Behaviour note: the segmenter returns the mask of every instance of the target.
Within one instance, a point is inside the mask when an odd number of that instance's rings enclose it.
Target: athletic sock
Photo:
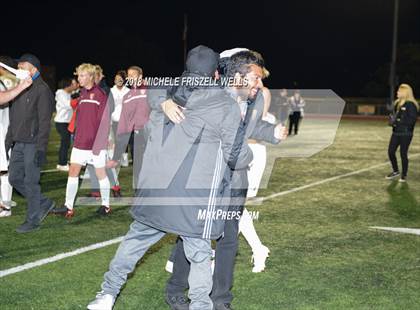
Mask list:
[[[13,189],[9,182],[8,178],[8,174],[4,175],[3,174],[0,178],[1,186],[1,200],[4,202],[2,203],[6,203],[11,202]]]
[[[99,183],[100,189],[102,204],[104,206],[109,207],[110,193],[110,185],[109,181],[107,177],[103,178],[105,179],[99,180]]]
[[[243,235],[246,240],[250,246],[253,252],[257,251],[262,245],[262,244],[256,232],[253,222],[253,220],[250,214],[246,208],[244,208],[239,224],[239,230]]]
[[[67,185],[66,190],[66,195],[65,204],[67,208],[72,210],[73,208],[75,199],[77,194],[78,188],[79,177],[68,177]]]

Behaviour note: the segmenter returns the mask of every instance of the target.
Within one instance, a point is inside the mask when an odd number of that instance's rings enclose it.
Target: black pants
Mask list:
[[[289,130],[288,134],[291,135],[294,127],[294,134],[298,134],[298,130],[299,124],[301,117],[301,112],[297,111],[296,111],[289,115]]]
[[[225,221],[224,236],[218,239],[216,243],[215,266],[213,277],[213,288],[210,296],[215,304],[231,303],[233,298],[231,291],[233,283],[233,277],[235,260],[237,252],[238,244],[239,220],[234,219]],[[189,263],[185,256],[182,239],[178,238],[175,251],[173,272],[167,283],[166,292],[168,296],[184,296],[184,292],[188,287],[188,278],[190,267]],[[229,207],[229,211],[242,211],[246,196],[247,190],[234,190],[233,194],[235,201],[242,200],[242,204]]]
[[[61,140],[60,144],[58,160],[58,164],[63,166],[68,164],[68,152],[70,147],[71,135],[67,128],[68,128],[69,123],[59,123],[57,122],[55,123],[58,134],[59,133]]]
[[[388,151],[388,156],[391,162],[393,170],[395,172],[399,171],[396,155],[396,151],[399,146],[400,148],[400,153],[402,164],[402,176],[407,176],[408,168],[408,150],[413,137],[412,133],[402,133],[394,132],[391,137],[389,144]]]
[[[27,207],[26,222],[37,224],[40,222],[40,216],[44,210],[51,206],[52,202],[50,199],[42,195],[40,184],[40,168],[35,163],[36,144],[24,143],[16,143],[12,150],[9,167],[9,182],[16,190],[26,198],[27,202]]]

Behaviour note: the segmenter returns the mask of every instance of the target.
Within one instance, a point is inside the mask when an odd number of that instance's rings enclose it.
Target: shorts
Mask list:
[[[98,155],[94,155],[92,151],[93,150],[83,150],[73,147],[72,150],[70,159],[70,163],[80,164],[80,165],[84,166],[87,164],[93,165],[96,168],[104,168],[106,164],[107,156],[107,151],[102,149]]]

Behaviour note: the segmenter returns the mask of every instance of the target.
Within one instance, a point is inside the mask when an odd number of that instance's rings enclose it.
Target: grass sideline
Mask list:
[[[405,184],[383,180],[390,168],[386,166],[267,201],[260,206],[250,206],[250,210],[260,210],[260,216],[255,225],[262,240],[271,250],[271,256],[267,263],[267,271],[260,274],[251,273],[251,251],[242,236],[236,264],[233,307],[240,310],[309,309],[417,309],[420,302],[420,237],[372,230],[369,226],[392,226],[416,228],[420,226],[420,157],[410,161],[409,183]],[[94,296],[117,246],[114,245],[9,276],[0,279],[1,309],[85,309],[87,304]],[[13,210],[13,217],[1,219],[0,270],[2,270],[117,237],[125,233],[131,220],[126,206],[116,206],[111,217],[99,218],[94,214],[95,207],[76,208],[77,216],[70,222],[58,217],[48,216],[39,231],[26,235],[15,234],[14,230],[23,220],[25,213],[23,199],[14,195],[19,206]],[[260,191],[259,196],[264,196],[378,164],[387,160],[386,153],[390,130],[383,121],[354,121],[343,120],[340,125],[334,144],[319,154],[307,159],[279,159],[275,165],[268,188]],[[142,259],[117,301],[115,309],[168,309],[163,299],[164,288],[168,275],[163,269],[174,240],[174,236],[167,236]],[[66,173],[56,172],[42,175],[41,183],[45,193],[59,203],[64,201]],[[49,164],[44,169],[55,168],[58,136],[53,130],[48,152]],[[419,130],[417,127],[410,154],[420,153]],[[123,169],[121,178],[126,196],[130,178],[129,169]]]

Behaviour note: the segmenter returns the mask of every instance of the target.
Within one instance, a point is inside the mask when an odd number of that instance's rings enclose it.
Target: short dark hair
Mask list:
[[[62,79],[58,82],[58,89],[63,89],[67,87],[71,86],[72,82],[74,79],[75,78],[66,77]]]
[[[250,71],[250,65],[256,65],[262,68],[264,67],[264,60],[260,54],[252,51],[241,51],[231,56],[227,64],[226,70],[225,72],[227,77],[234,77],[235,74],[238,73],[243,77]]]
[[[126,80],[127,75],[125,70],[119,70],[115,75],[115,76],[119,76],[122,77],[123,80]]]

